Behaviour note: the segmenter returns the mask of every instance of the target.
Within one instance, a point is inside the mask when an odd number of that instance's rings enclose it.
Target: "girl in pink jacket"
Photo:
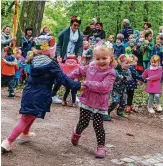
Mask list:
[[[142,75],[143,77],[147,79],[147,84],[145,90],[148,94],[149,92],[148,107],[148,112],[151,113],[155,113],[155,112],[152,107],[154,98],[156,99],[157,106],[157,110],[158,112],[162,112],[162,110],[160,100],[161,95],[162,91],[161,81],[162,75],[162,67],[160,65],[160,57],[158,55],[154,55],[153,57],[152,55],[150,62],[151,62],[151,66],[147,69],[146,69]]]
[[[79,138],[81,137],[81,132],[88,127],[91,116],[93,120],[93,126],[96,134],[97,142],[97,148],[96,155],[94,155],[98,158],[104,158],[105,156],[105,133],[103,125],[103,115],[106,115],[108,112],[108,103],[109,97],[108,93],[113,89],[113,85],[116,77],[116,74],[113,67],[116,63],[116,62],[113,55],[113,50],[104,43],[100,46],[97,46],[94,50],[94,62],[90,64],[87,66],[82,66],[77,69],[72,73],[68,76],[73,79],[81,77],[85,77],[85,81],[83,83],[81,88],[83,91],[80,98],[80,116],[79,121],[74,131],[73,132],[71,141],[74,146],[78,145]]]

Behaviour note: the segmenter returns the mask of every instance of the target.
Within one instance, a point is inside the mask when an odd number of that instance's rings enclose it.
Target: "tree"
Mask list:
[[[43,17],[44,10],[45,6],[45,1],[23,1],[23,4],[19,21],[19,23],[17,35],[17,40],[18,38],[17,42],[18,42],[17,44],[19,45],[19,40],[22,35],[23,31],[24,33],[25,28],[29,27],[33,28],[33,36],[38,36],[40,33],[41,25]]]

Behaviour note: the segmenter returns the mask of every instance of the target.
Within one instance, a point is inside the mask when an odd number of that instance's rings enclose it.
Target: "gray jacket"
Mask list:
[[[13,39],[9,36],[11,35],[7,35],[3,32],[2,31],[1,38],[1,58],[5,57],[4,56],[4,48],[10,44],[12,40]]]

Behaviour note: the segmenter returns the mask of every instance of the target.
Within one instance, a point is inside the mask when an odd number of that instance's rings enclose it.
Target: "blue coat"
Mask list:
[[[56,81],[70,89],[76,90],[80,89],[81,83],[79,82],[75,82],[73,81],[65,75],[59,67],[57,63],[53,60],[44,55],[38,55],[40,56],[36,56],[32,62],[31,68],[31,72],[28,79],[27,84],[23,91],[21,103],[20,114],[31,114],[36,116],[36,117],[44,119],[46,112],[50,112],[50,108],[52,101],[51,95],[52,91],[52,86],[54,82],[55,78],[57,80]]]
[[[29,40],[29,38],[23,36],[21,39],[21,48],[23,56],[24,57],[26,58],[27,54],[27,52],[31,50],[31,49],[34,45],[34,43],[33,39],[31,40]]]
[[[133,90],[137,88],[137,86],[138,80],[143,82],[147,82],[146,81],[141,75],[138,75],[140,74],[136,71],[135,66],[131,65],[129,68],[129,69],[131,73],[131,79],[129,80],[127,80],[127,85],[126,83],[127,90]]]
[[[122,43],[120,44],[115,44],[114,47],[114,54],[117,59],[121,54],[125,54],[125,48],[123,44]]]

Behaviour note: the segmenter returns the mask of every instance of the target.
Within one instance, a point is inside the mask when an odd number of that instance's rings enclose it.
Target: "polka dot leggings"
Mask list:
[[[93,125],[96,135],[97,140],[97,144],[100,145],[104,146],[105,144],[105,131],[103,125],[103,115],[98,113],[94,114],[93,115]],[[84,129],[88,127],[89,123],[92,113],[91,111],[81,108],[80,109],[80,116],[79,121],[76,128],[76,134],[80,134],[79,135],[83,132]]]

